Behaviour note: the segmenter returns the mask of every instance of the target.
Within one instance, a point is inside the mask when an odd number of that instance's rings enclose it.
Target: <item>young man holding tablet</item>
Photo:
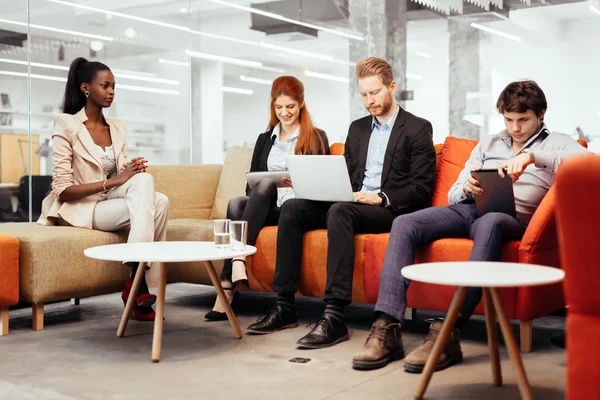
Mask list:
[[[497,102],[497,109],[504,117],[506,129],[481,141],[474,149],[459,177],[448,193],[449,206],[429,208],[397,217],[394,221],[389,240],[382,273],[379,296],[375,309],[376,319],[370,335],[361,351],[352,361],[355,369],[373,369],[382,367],[392,360],[402,358],[404,354],[401,336],[401,331],[406,305],[406,292],[410,282],[401,276],[401,268],[414,262],[415,253],[420,246],[441,238],[470,238],[474,240],[470,261],[499,261],[503,242],[521,238],[531,217],[553,183],[557,169],[564,159],[588,151],[566,134],[550,132],[543,121],[547,107],[545,95],[539,86],[533,81],[518,81],[508,85],[500,95]],[[515,182],[513,186],[517,217],[502,213],[492,212],[478,217],[473,198],[484,193],[478,181],[471,176],[472,169],[497,169],[501,176],[507,174]],[[481,288],[471,288],[457,321],[439,360],[436,370],[442,369],[462,361],[462,353],[459,342],[460,330],[473,313],[482,296]],[[418,373],[422,371],[440,331],[442,322],[437,320],[431,324],[429,334],[421,346],[408,355],[405,360],[405,371]]]

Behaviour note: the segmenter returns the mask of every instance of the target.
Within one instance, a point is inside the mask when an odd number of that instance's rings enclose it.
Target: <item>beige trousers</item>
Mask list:
[[[140,173],[135,175],[124,184],[109,191],[104,198],[96,204],[93,217],[93,228],[102,231],[118,231],[130,226],[130,232],[128,238],[128,243],[160,241],[166,241],[167,224],[169,209],[169,200],[164,194],[155,192],[154,187],[154,181],[152,175],[145,173]],[[148,285],[155,287],[158,283],[158,268],[151,268],[147,276]],[[127,261],[139,261],[137,260],[123,260]]]

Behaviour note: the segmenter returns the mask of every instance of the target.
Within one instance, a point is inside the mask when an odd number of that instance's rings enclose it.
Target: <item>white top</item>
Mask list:
[[[96,145],[100,150],[100,156],[105,174],[107,178],[116,172],[116,159],[114,151],[113,146],[107,147],[104,149],[100,146]]]
[[[563,270],[557,268],[535,265],[519,263],[489,262],[439,262],[435,263],[426,263],[407,266],[402,269],[402,275],[408,279],[428,283],[456,286],[477,287],[511,287],[544,285],[563,281],[565,275]]]
[[[256,252],[256,248],[249,245],[245,245],[245,251],[233,251],[228,248],[221,249],[215,247],[214,242],[191,242],[156,242],[128,243],[100,246],[86,249],[83,254],[90,258],[111,261],[167,262],[189,262],[198,261],[221,260],[244,256],[252,255]]]

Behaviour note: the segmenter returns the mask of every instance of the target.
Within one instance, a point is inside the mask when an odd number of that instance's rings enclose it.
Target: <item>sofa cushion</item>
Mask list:
[[[213,221],[208,219],[173,219],[168,221],[167,230],[167,241],[213,241]]]
[[[112,233],[81,228],[58,226],[42,226],[35,223],[0,223],[0,233],[9,233],[19,240],[20,274],[20,290],[21,300],[30,303],[45,303],[51,301],[109,293],[122,290],[130,272],[129,268],[123,267],[121,263],[96,260],[85,257],[83,251],[90,247],[126,242],[127,232]]]
[[[228,203],[231,198],[245,194],[246,181],[245,174],[249,171],[250,167],[253,150],[251,149],[234,146],[228,150],[219,181],[212,209],[210,215],[210,219],[220,219],[225,218]]]
[[[218,183],[220,178],[222,166],[218,165],[179,165],[175,166],[150,166],[147,171],[155,177],[155,190],[166,195],[169,199],[170,204],[169,215],[169,219],[186,218],[191,218],[208,219],[212,208]]]
[[[333,143],[330,147],[330,154],[333,155],[344,155],[344,148],[345,148],[343,143]]]
[[[389,238],[389,234],[377,234],[369,236],[365,245],[365,259],[364,272],[365,290],[367,302],[376,303],[379,291],[380,279]],[[418,282],[411,282],[407,296],[409,307],[431,310],[447,311],[456,287],[441,285],[435,285]],[[474,241],[467,239],[453,239],[437,240],[421,248],[417,253],[415,263],[455,261],[468,261]],[[502,289],[507,315],[511,318],[516,318],[517,288]],[[519,241],[512,241],[505,244],[502,250],[501,261],[508,262],[517,262]],[[483,314],[483,301],[477,306],[476,313]]]
[[[16,237],[0,234],[0,307],[5,307],[15,305],[19,302],[19,242]]]
[[[472,151],[477,144],[477,141],[462,139],[451,136],[447,137],[442,148],[441,156],[436,171],[436,182],[432,202],[432,206],[439,206],[448,205],[448,192],[457,179],[469,158]]]
[[[323,229],[307,232],[303,238],[303,248],[302,261],[298,287],[299,293],[306,296],[323,297],[326,283],[326,273],[327,245],[327,231]],[[259,291],[271,291],[275,272],[276,260],[276,249],[277,227],[265,227],[261,231],[256,242],[257,252],[248,264],[248,273],[251,289]],[[355,235],[355,252],[353,286],[353,301],[360,302],[366,302],[363,277],[363,267],[365,260],[364,248],[366,239],[371,235]]]

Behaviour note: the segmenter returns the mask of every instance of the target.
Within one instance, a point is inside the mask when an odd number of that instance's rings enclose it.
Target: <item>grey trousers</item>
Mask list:
[[[469,261],[499,261],[502,245],[505,241],[521,239],[527,227],[523,221],[502,213],[488,213],[478,219],[474,203],[428,208],[410,214],[399,216],[394,220],[389,240],[380,281],[380,289],[375,310],[391,315],[403,323],[406,306],[406,294],[410,281],[402,277],[401,272],[403,267],[414,263],[415,254],[419,247],[435,240],[445,238],[471,238],[474,242]],[[465,321],[470,318],[482,297],[482,288],[471,288],[460,314]]]

